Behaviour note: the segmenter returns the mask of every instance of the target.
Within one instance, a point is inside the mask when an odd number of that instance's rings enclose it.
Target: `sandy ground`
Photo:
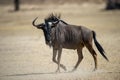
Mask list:
[[[120,11],[114,10],[116,11],[104,11],[103,9],[104,5],[88,4],[86,3],[82,5],[70,4],[66,4],[57,6],[55,5],[44,6],[44,5],[37,6],[33,5],[29,6],[28,5],[24,5],[21,7],[21,11],[17,12],[14,12],[12,6],[0,6],[0,80],[120,80],[120,46],[119,48],[120,42]],[[94,64],[93,59],[92,57],[86,48],[85,47],[83,51],[84,55],[84,58],[78,68],[75,72],[70,72],[73,68],[75,64],[77,61],[77,57],[76,50],[70,50],[64,49],[63,52],[61,62],[62,63],[67,66],[67,71],[65,71],[61,69],[61,73],[55,73],[56,68],[57,70],[57,66],[56,64],[52,62],[52,48],[50,48],[46,45],[44,41],[44,37],[42,31],[35,28],[31,25],[32,20],[39,15],[39,19],[37,23],[39,23],[43,22],[44,18],[51,12],[55,12],[63,14],[62,15],[62,19],[71,24],[79,25],[83,25],[95,31],[96,31],[98,40],[104,48],[106,52],[107,57],[109,58],[110,62],[107,62],[100,54],[97,50],[95,46],[94,47],[98,55],[98,70],[94,71],[93,72]]]

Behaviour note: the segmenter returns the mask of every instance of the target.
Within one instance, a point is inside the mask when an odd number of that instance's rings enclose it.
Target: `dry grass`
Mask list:
[[[13,12],[12,10],[12,6],[0,6],[0,80],[120,80],[120,50],[119,46],[120,42],[120,11],[105,11],[101,9],[105,6],[104,5],[88,4],[86,3],[82,5],[71,4],[57,5],[59,6],[53,5],[46,6],[42,5],[40,6],[30,5],[32,6],[24,5],[22,6],[21,11],[17,12]],[[110,62],[105,61],[103,58],[95,48],[98,54],[98,70],[94,72],[92,71],[94,67],[93,59],[92,57],[86,48],[85,47],[83,51],[84,55],[84,58],[79,67],[78,70],[72,73],[68,72],[64,72],[61,68],[61,73],[55,74],[54,72],[58,66],[52,62],[52,49],[45,45],[44,38],[43,34],[41,30],[38,30],[31,25],[32,20],[39,15],[39,19],[38,23],[44,22],[43,21],[43,20],[50,12],[54,12],[61,13],[62,15],[62,19],[71,24],[82,25],[86,26],[91,29],[96,31],[98,40],[102,45],[107,53],[108,59],[109,57]],[[72,69],[75,64],[77,60],[77,56],[76,51],[72,50],[63,50],[62,58],[61,63],[65,64],[69,72]]]

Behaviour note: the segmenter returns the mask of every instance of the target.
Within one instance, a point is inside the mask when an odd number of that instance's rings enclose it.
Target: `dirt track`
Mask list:
[[[9,6],[7,7],[1,6],[0,7],[0,57],[0,80],[120,80],[120,46],[119,48],[120,40],[120,11],[105,11],[101,9],[105,6],[103,5],[90,4],[76,5],[74,4],[70,6],[69,4],[64,4],[66,5],[59,6],[51,5],[47,7],[43,6],[45,5],[37,6],[33,5],[29,7],[30,6],[26,5],[22,6],[22,10],[19,12],[13,12],[11,8],[13,7]],[[86,26],[91,29],[95,30],[97,34],[97,38],[104,48],[106,52],[107,57],[109,58],[110,62],[105,61],[105,60],[99,53],[95,47],[94,47],[98,55],[98,70],[93,72],[94,64],[92,56],[90,54],[86,48],[85,47],[83,51],[84,55],[84,58],[76,72],[70,72],[74,66],[77,60],[77,55],[75,50],[63,50],[63,52],[61,62],[62,63],[67,66],[67,72],[61,69],[61,73],[55,73],[56,68],[57,70],[57,66],[56,64],[52,62],[52,49],[45,45],[44,38],[43,34],[41,30],[38,30],[31,25],[32,20],[39,15],[39,19],[38,23],[43,21],[43,20],[50,12],[57,12],[62,14],[62,19],[71,24],[82,25]]]

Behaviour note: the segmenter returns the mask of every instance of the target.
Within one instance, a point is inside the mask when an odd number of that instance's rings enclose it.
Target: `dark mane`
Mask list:
[[[58,21],[56,20],[60,19],[60,14],[55,14],[51,13],[53,14],[47,15],[49,16],[45,18],[45,20],[50,21]]]
[[[62,22],[67,25],[69,24],[65,22],[66,21],[60,20]]]
[[[59,18],[62,16],[59,14],[55,14],[51,13],[53,14],[47,15],[49,16],[44,19],[51,22],[52,22],[60,20],[62,22],[67,25],[69,24]]]

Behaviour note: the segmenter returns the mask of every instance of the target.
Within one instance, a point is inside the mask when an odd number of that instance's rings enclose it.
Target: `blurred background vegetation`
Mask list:
[[[105,2],[107,0],[20,0],[21,4],[58,4],[71,3],[75,3],[79,4],[84,2],[88,2],[101,3]],[[0,5],[3,5],[8,4],[6,5],[11,4],[15,1],[13,0],[0,0]]]
[[[75,4],[81,4],[86,2],[89,3],[94,3],[98,4],[105,3],[106,4],[105,9],[107,10],[120,9],[120,0],[0,0],[0,5],[12,5],[13,4],[14,5],[14,9],[15,11],[19,11],[20,7],[20,4],[26,4],[35,5],[33,4],[38,5],[36,4],[41,5],[43,5],[48,4],[46,5],[50,4],[54,4],[52,5],[56,4],[58,5],[59,4],[66,4],[66,3],[70,4],[68,3],[72,4],[70,3]]]

